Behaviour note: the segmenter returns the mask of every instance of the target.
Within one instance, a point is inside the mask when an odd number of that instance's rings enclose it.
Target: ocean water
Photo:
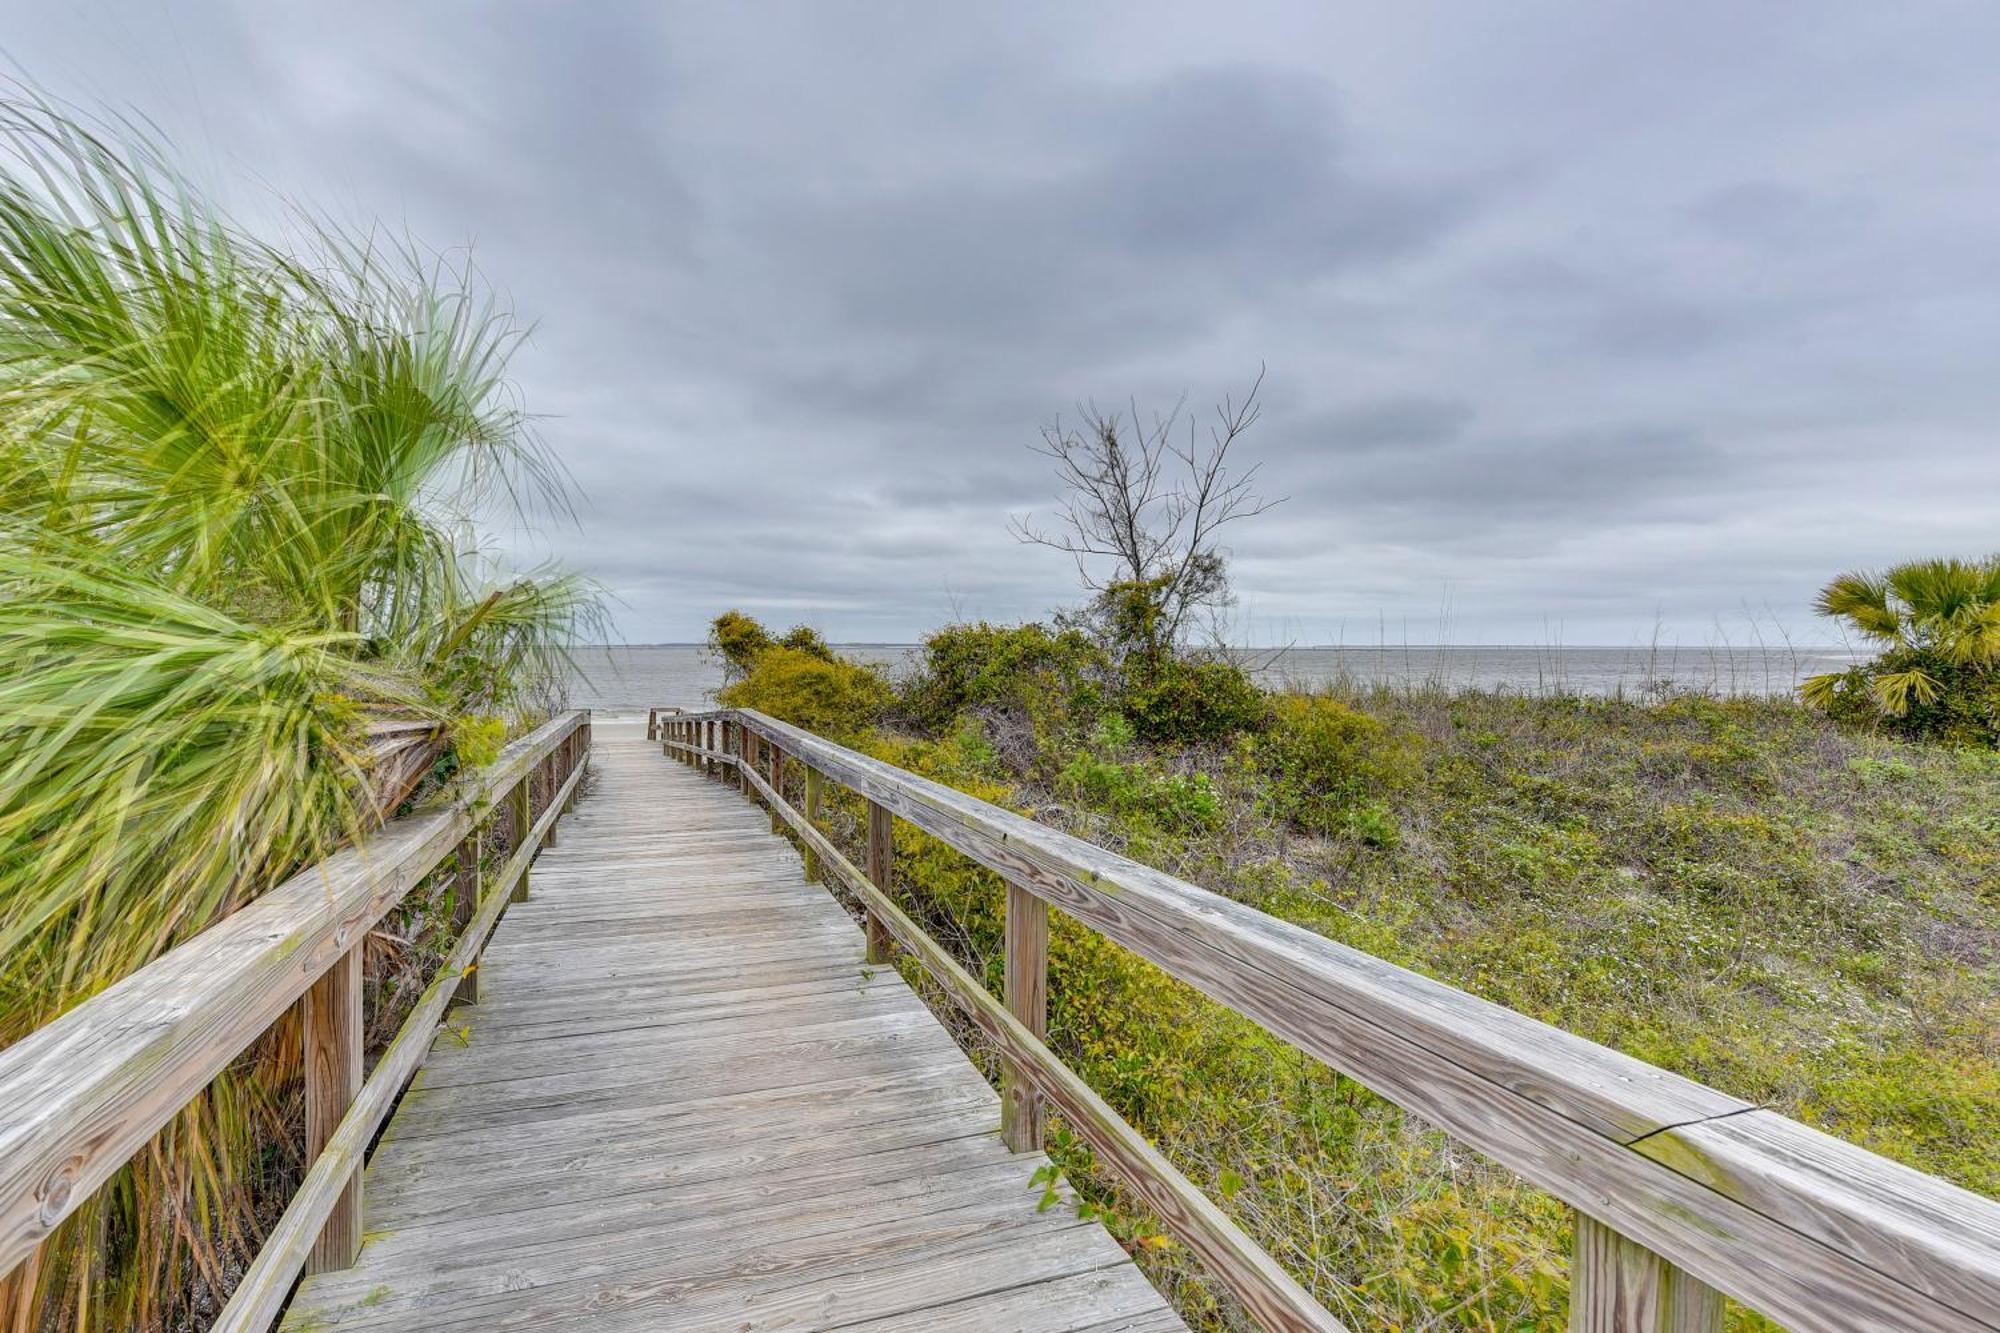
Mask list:
[[[1266,687],[1311,687],[1346,681],[1363,685],[1499,689],[1523,693],[1642,697],[1668,689],[1740,696],[1789,695],[1806,676],[1842,668],[1855,660],[1851,654],[1827,649],[1780,650],[1718,646],[1648,648],[1410,645],[1382,647],[1310,647],[1236,651],[1246,668]],[[604,712],[641,712],[656,705],[707,706],[723,681],[719,664],[704,647],[690,645],[587,648],[576,653],[579,671],[571,686],[572,703]],[[879,664],[894,674],[908,669],[916,649],[909,645],[837,645],[839,651],[854,660]]]

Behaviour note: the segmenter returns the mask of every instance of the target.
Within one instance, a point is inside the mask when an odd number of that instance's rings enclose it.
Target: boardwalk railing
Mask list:
[[[566,714],[508,746],[493,764],[466,777],[460,798],[448,808],[396,820],[369,837],[303,870],[211,928],[0,1053],[0,1330],[34,1328],[29,1302],[39,1245],[52,1230],[293,1005],[302,1005],[308,1172],[213,1327],[242,1331],[268,1326],[298,1275],[351,1265],[361,1241],[361,1170],[368,1145],[430,1045],[433,1030],[453,1001],[476,999],[478,955],[507,902],[526,897],[534,854],[554,839],[557,816],[574,801],[592,739],[587,712]],[[368,1078],[363,1082],[362,960],[367,934],[410,890],[456,853],[458,940]],[[513,852],[498,874],[480,883],[481,840],[490,814],[505,808]]]
[[[1050,1103],[1267,1328],[1337,1329],[1339,1324],[1075,1074],[1044,1044],[1048,908],[1057,908],[1490,1157],[1576,1209],[1570,1329],[1705,1333],[1721,1329],[1726,1296],[1797,1329],[2000,1330],[2000,1204],[1862,1150],[1769,1111],[1354,950],[1163,873],[748,709],[698,713],[655,712],[651,725],[666,751],[711,773],[727,772],[800,839],[810,876],[835,878],[866,907],[871,960],[886,959],[892,938],[923,964],[1003,1056],[1004,1136],[1016,1151],[1039,1147],[1041,1103]],[[1003,1005],[891,901],[891,819],[901,818],[998,874],[1007,884]],[[849,862],[817,823],[826,778],[867,801],[865,869]],[[803,767],[803,810],[783,797],[786,764]]]

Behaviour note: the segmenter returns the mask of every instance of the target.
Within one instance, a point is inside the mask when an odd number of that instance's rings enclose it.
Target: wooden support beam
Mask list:
[[[804,814],[808,822],[817,826],[823,799],[823,777],[818,770],[808,765],[804,770]],[[805,878],[810,882],[821,882],[821,872],[818,854],[813,845],[808,841],[803,849]]]
[[[542,788],[544,795],[544,810],[553,802],[554,793],[562,776],[559,763],[560,754],[552,753],[541,767],[542,775]],[[558,844],[557,822],[551,821],[548,825],[541,846],[552,847]]]
[[[1586,1214],[1576,1213],[1571,1273],[1569,1333],[1722,1333],[1725,1303],[1721,1294],[1674,1266],[1663,1257]]]
[[[38,1333],[40,1323],[36,1290],[43,1251],[39,1245],[33,1253],[0,1279],[0,1333]]]
[[[0,1051],[0,1205],[0,1274],[30,1258],[39,1244],[246,1048],[258,1039],[450,853],[541,755],[585,721],[582,712],[569,712],[506,746],[493,764],[462,774],[459,797],[448,805],[408,815],[299,872],[197,936]]]
[[[783,782],[784,756],[782,750],[774,744],[766,746],[768,761],[768,781],[779,802],[783,801],[784,786]],[[770,812],[771,831],[778,834],[785,826],[775,803]]]
[[[512,825],[510,836],[514,849],[519,850],[531,834],[533,822],[530,801],[530,775],[524,775],[520,782],[509,792],[508,800]],[[511,902],[527,901],[530,893],[530,873],[525,865],[511,890]]]
[[[318,1158],[310,1165],[296,1193],[211,1326],[211,1333],[266,1333],[286,1301],[325,1221],[339,1202],[348,1177],[361,1171],[369,1145],[430,1047],[437,1023],[444,1017],[452,991],[473,966],[506,903],[497,890],[483,896],[478,913],[454,945],[412,1008]],[[495,882],[508,884],[533,856],[529,848],[516,848]],[[573,795],[578,778],[574,771],[560,796]],[[541,816],[543,822],[560,818],[560,812],[551,808]]]
[[[471,922],[480,904],[482,893],[481,861],[483,850],[482,830],[474,829],[457,846],[453,901],[453,916],[456,935],[461,937]],[[475,968],[466,973],[457,984],[452,1004],[471,1004],[479,1002],[478,972]]]
[[[874,882],[798,812],[787,808],[788,821],[803,840],[817,842],[827,872],[863,900],[874,920],[932,975],[1009,1062],[1034,1076],[1041,1091],[1099,1156],[1243,1304],[1258,1326],[1276,1333],[1346,1333],[1344,1327],[1328,1313],[1267,1253],[1262,1250],[1077,1075],[1068,1069],[938,943],[927,936]],[[762,786],[755,772],[746,770],[750,784]]]
[[[363,1008],[362,983],[364,940],[356,942],[303,996],[303,1047],[305,1078],[305,1152],[308,1163],[318,1158],[361,1088],[363,1079]],[[351,1267],[360,1248],[362,1229],[362,1179],[358,1169],[350,1174],[309,1253],[305,1271],[313,1274]]]
[[[1008,1010],[1038,1041],[1046,1038],[1047,974],[1049,911],[1047,904],[1011,882],[1007,887],[1005,931],[1005,997]],[[1010,1062],[1002,1071],[1002,1138],[1012,1152],[1034,1152],[1042,1149],[1043,1113],[1041,1098],[1024,1072]]]
[[[893,896],[893,858],[892,817],[888,809],[871,800],[867,806],[866,872],[869,879],[887,896]],[[866,961],[872,965],[889,962],[893,937],[878,914],[871,910],[866,917]]]

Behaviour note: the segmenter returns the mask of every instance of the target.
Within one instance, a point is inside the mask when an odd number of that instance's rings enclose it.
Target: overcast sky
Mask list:
[[[692,639],[727,605],[846,639],[904,640],[954,615],[1018,620],[1076,598],[1068,564],[1009,537],[1008,516],[1047,507],[1053,484],[1028,445],[1079,401],[1205,404],[1267,370],[1264,419],[1242,447],[1284,506],[1231,534],[1242,642],[1626,642],[1744,640],[1753,617],[1823,641],[1808,602],[1842,568],[2000,548],[2000,4],[1245,4],[870,5],[6,3],[0,51],[48,91],[154,117],[241,214],[259,217],[282,194],[352,222],[379,216],[440,247],[465,244],[538,330],[515,367],[527,402],[586,494],[578,528],[505,539],[526,559],[541,545],[605,582],[630,642]]]

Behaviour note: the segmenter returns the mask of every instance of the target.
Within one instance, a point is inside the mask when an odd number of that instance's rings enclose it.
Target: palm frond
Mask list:
[[[1918,667],[1901,671],[1884,673],[1873,677],[1872,688],[1879,705],[1884,713],[1892,717],[1902,717],[1908,714],[1913,704],[1931,704],[1939,697],[1940,687],[1936,679]]]

